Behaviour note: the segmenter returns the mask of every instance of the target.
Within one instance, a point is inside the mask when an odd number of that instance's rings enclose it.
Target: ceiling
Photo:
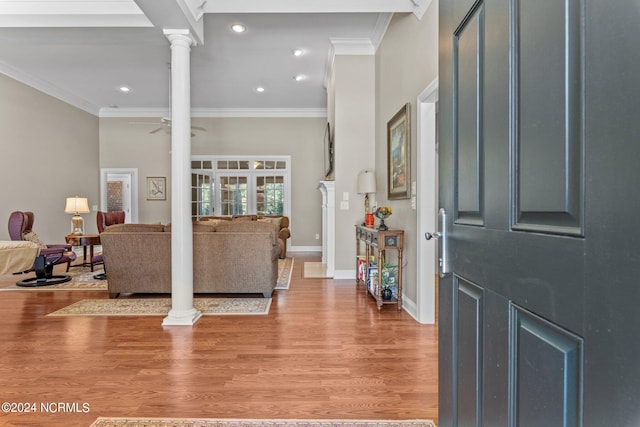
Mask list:
[[[189,28],[198,42],[191,50],[191,101],[196,117],[236,114],[263,114],[283,112],[322,116],[326,108],[326,81],[334,53],[370,54],[375,51],[394,12],[418,13],[428,7],[429,0],[258,0],[174,0],[0,0],[0,72],[52,95],[93,114],[105,117],[121,116],[158,117],[168,112],[170,85],[170,47],[162,28]],[[233,23],[242,23],[248,30],[240,35],[229,30]],[[304,53],[296,58],[293,49],[302,49]],[[131,88],[128,93],[120,92],[122,85]],[[303,75],[302,81],[295,81],[295,75]],[[258,86],[264,87],[264,92],[256,92]]]

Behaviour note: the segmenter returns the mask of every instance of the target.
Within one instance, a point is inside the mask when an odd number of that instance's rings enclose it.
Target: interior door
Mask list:
[[[640,319],[637,306],[640,296],[639,232],[637,226],[640,146],[639,93],[640,57],[635,36],[640,14],[639,2],[584,0],[440,0],[440,98],[439,203],[446,212],[447,252],[449,270],[440,281],[439,298],[440,394],[439,426],[619,426],[640,426]]]

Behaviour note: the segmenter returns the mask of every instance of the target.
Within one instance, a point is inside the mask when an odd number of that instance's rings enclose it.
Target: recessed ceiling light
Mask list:
[[[295,81],[301,81],[305,79],[305,76],[300,74],[301,75],[298,75],[294,76]]]
[[[129,87],[125,86],[122,86],[118,89],[122,92],[125,93],[130,92],[131,89]]]
[[[246,31],[246,26],[245,26],[242,24],[236,23],[231,26],[231,30],[236,33],[242,33]]]
[[[300,49],[294,49],[293,51],[293,55],[297,57],[302,56],[304,54],[304,50]]]
[[[265,88],[260,86],[261,87],[257,87],[255,90],[260,93],[264,92],[265,90]]]

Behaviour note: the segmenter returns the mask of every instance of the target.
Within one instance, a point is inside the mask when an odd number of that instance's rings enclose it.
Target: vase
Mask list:
[[[385,220],[381,218],[381,221],[378,227],[378,230],[382,230],[383,231],[388,230],[388,228],[385,223],[384,221]]]
[[[382,297],[383,300],[387,300],[387,301],[392,299],[392,290],[389,288],[384,288],[381,293]]]

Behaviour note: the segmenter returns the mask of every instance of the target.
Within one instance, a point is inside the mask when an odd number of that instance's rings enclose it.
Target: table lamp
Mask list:
[[[369,198],[368,193],[376,193],[376,184],[375,173],[372,171],[366,170],[361,172],[358,176],[357,191],[358,194],[364,194],[364,202],[365,216],[369,211]]]
[[[66,204],[64,212],[74,214],[71,220],[72,226],[72,234],[77,235],[81,235],[85,233],[83,231],[84,223],[83,219],[80,215],[80,213],[89,213],[90,211],[88,205],[88,198],[75,196],[66,198]]]

